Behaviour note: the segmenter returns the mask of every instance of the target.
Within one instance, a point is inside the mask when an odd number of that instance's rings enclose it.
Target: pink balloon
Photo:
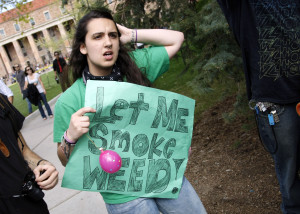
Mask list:
[[[122,164],[122,160],[120,156],[117,152],[110,150],[101,150],[101,153],[99,159],[100,165],[102,169],[106,172],[111,174],[116,172],[121,168]]]

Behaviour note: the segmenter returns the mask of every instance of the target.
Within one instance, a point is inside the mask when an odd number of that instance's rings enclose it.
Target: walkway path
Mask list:
[[[43,121],[38,110],[26,117],[23,127],[21,131],[26,141],[30,148],[42,157],[50,161],[55,165],[59,172],[59,182],[57,186],[53,189],[45,192],[45,198],[44,198],[47,203],[51,214],[98,214],[107,214],[104,202],[100,194],[95,192],[84,192],[62,188],[61,183],[65,168],[61,164],[57,156],[56,151],[56,144],[53,143],[53,119],[49,118]],[[59,96],[49,101],[49,104],[54,112],[54,105]],[[55,117],[55,111],[54,114]]]

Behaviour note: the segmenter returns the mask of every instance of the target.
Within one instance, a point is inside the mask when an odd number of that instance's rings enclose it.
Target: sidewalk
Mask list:
[[[55,165],[59,173],[59,182],[56,187],[52,190],[44,191],[45,195],[45,200],[48,205],[51,214],[83,214],[87,213],[92,214],[107,214],[105,204],[100,194],[95,192],[87,192],[68,189],[61,187],[61,183],[63,176],[65,168],[61,164],[57,156],[57,147],[55,143],[53,143],[53,118],[49,118],[45,121],[42,119],[38,110],[37,110],[26,118],[23,127],[21,131],[26,141],[30,148],[42,157],[48,160]],[[53,112],[54,110],[54,106],[59,95],[57,97],[48,102]],[[54,114],[55,117],[55,111]]]

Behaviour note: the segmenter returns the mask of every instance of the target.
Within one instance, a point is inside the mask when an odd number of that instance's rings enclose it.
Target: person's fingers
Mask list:
[[[45,180],[45,179],[51,175],[51,173],[55,171],[57,169],[52,165],[50,165],[50,163],[45,164],[47,165],[40,165],[35,168],[34,171],[36,179],[34,179],[38,182]]]
[[[85,113],[89,113],[90,112],[95,113],[96,111],[96,110],[90,107],[85,107],[80,109],[71,116],[71,119],[67,133],[68,140],[69,139],[73,141],[76,141],[84,134],[88,132],[88,128],[90,124],[90,122],[89,117],[84,115]]]
[[[88,132],[89,130],[89,128],[82,128],[82,133],[84,134]]]
[[[37,166],[33,171],[33,172],[35,176],[36,180],[40,177],[40,172],[42,171],[42,167],[41,166]]]
[[[36,181],[39,185],[43,186],[48,185],[53,182],[57,177],[58,179],[58,172],[55,167],[51,164],[50,163],[45,165],[40,165],[33,171],[38,171],[38,174],[36,174]],[[40,173],[43,172],[42,174]]]
[[[88,116],[84,116],[80,117],[80,122],[89,122],[90,120]]]
[[[55,187],[58,182],[58,180],[57,180],[53,181],[53,182],[49,184],[44,186],[40,186],[41,189],[45,190],[49,190]]]
[[[50,176],[47,179],[37,183],[41,188],[45,190],[53,188],[57,183],[58,181],[58,171],[53,171],[55,172],[52,172]]]
[[[96,110],[90,107],[84,107],[80,109],[72,115],[77,116],[82,116],[86,113],[92,112],[91,113],[97,112],[96,111]]]
[[[82,130],[84,128],[89,128],[90,123],[88,122],[81,122],[81,126]]]

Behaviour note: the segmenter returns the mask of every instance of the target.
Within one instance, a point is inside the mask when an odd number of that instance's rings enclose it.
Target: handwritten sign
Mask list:
[[[96,113],[88,113],[91,122],[89,132],[81,137],[74,148],[66,168],[62,183],[63,187],[80,190],[88,191],[109,192],[133,196],[146,197],[177,198],[180,190],[187,162],[188,154],[192,136],[195,101],[187,97],[174,93],[124,82],[106,81],[97,81],[89,80],[86,87],[85,106],[96,108]],[[117,152],[122,157],[122,168],[114,174],[109,174],[102,170],[99,163],[100,147]]]

